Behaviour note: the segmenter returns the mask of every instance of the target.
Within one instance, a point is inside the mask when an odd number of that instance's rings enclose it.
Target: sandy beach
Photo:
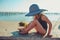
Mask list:
[[[17,28],[18,30],[19,24],[18,23],[20,22],[12,21],[0,21],[0,36],[12,36],[11,32],[18,31]],[[51,35],[53,35],[52,38],[60,38],[60,29],[58,29],[59,24],[60,26],[60,21],[55,22],[57,21],[53,21],[52,23],[53,27],[52,28]],[[33,29],[29,32],[35,32],[37,30]]]

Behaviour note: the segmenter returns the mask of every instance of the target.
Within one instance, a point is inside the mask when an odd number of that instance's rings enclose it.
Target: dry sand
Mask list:
[[[8,22],[10,21],[0,21],[0,36],[12,36],[11,32],[18,31],[17,28],[19,27],[18,23],[20,22],[12,21]],[[51,33],[52,36],[53,34],[53,38],[60,38],[60,30],[58,28],[59,24],[60,26],[60,21],[55,22],[57,21],[53,21],[52,23],[53,25]],[[29,32],[35,32],[37,30],[34,29]]]

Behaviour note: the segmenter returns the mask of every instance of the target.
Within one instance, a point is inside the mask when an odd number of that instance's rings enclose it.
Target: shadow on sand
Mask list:
[[[19,31],[10,32],[14,35],[11,36],[16,37],[42,37],[40,34],[36,34],[35,32],[23,35],[18,33],[20,32]]]

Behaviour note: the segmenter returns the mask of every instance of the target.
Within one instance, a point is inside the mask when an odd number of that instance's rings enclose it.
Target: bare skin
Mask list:
[[[18,29],[22,31],[20,33],[24,34],[29,32],[32,28],[35,28],[37,32],[38,32],[42,35],[45,35],[46,33],[46,31],[38,21],[37,18],[38,20],[40,15],[35,15],[34,18],[34,20],[30,23],[29,24],[26,28],[20,29]],[[48,18],[44,15],[43,14],[41,18],[44,22],[45,21],[49,24],[49,28],[47,36],[48,34],[49,36],[52,28],[52,25]]]

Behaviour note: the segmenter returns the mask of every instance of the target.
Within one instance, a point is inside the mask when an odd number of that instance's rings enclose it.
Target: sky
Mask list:
[[[30,5],[35,4],[37,4],[38,5],[40,9],[47,9],[49,13],[50,12],[59,12],[60,14],[60,0],[0,0],[0,12],[29,12],[29,9]]]

